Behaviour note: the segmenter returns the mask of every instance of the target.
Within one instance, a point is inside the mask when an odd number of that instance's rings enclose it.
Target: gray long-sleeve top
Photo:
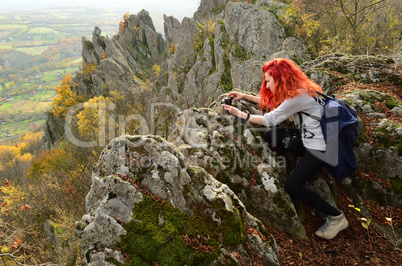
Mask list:
[[[291,99],[287,99],[280,104],[276,109],[263,115],[263,122],[266,127],[271,127],[277,125],[290,117],[292,118],[296,125],[300,127],[300,121],[298,113],[303,112],[313,115],[320,118],[323,111],[323,107],[315,101],[316,100],[305,91],[301,89],[302,95],[297,95]],[[305,147],[314,150],[325,151],[326,145],[321,129],[320,122],[306,115],[302,115],[302,140]]]

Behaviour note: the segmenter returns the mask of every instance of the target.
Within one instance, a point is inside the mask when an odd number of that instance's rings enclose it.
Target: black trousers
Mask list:
[[[286,181],[285,185],[285,189],[293,199],[295,199],[312,207],[326,215],[337,216],[341,214],[339,211],[323,199],[317,194],[311,190],[304,188],[303,187],[307,181],[314,179],[315,174],[326,164],[322,160],[318,158],[307,149],[306,150],[301,144],[300,147],[293,148],[292,150],[288,150],[297,156],[301,156],[301,160],[298,162]],[[263,137],[270,145],[272,147],[280,149],[284,149],[282,142],[284,138],[288,136],[291,131],[299,129],[275,128],[273,130],[269,130],[264,133]]]

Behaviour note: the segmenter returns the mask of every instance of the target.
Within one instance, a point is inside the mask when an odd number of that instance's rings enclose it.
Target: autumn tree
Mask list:
[[[36,143],[40,143],[40,139],[44,132],[35,133],[31,132],[20,137],[17,144],[0,146],[0,238],[0,260],[7,265],[15,265],[15,263],[26,263],[29,261],[27,253],[41,253],[37,248],[40,244],[32,239],[39,234],[34,230],[42,227],[42,225],[36,227],[34,218],[31,214],[31,205],[40,206],[33,202],[29,195],[29,189],[32,188],[27,175],[33,156],[40,148]]]
[[[195,37],[194,44],[194,48],[196,51],[200,51],[202,49],[204,42],[206,38],[210,37],[214,38],[215,36],[215,22],[210,19],[211,20],[206,21],[203,23],[198,23],[197,21],[198,31],[198,32],[196,36]]]
[[[0,146],[0,165],[2,176],[16,181],[17,184],[26,184],[26,173],[31,161],[33,157],[31,153],[22,153],[22,148],[27,144],[23,144],[19,145],[17,144],[13,146],[8,146],[4,145]]]
[[[31,228],[27,228],[27,224],[23,222],[29,214],[24,214],[31,209],[30,205],[26,203],[27,198],[25,194],[19,186],[14,184],[6,178],[1,185],[0,183],[0,193],[1,197],[0,204],[0,260],[4,263],[1,265],[14,265],[22,263],[26,260],[24,253],[28,252],[32,252],[32,250],[28,244],[27,241],[23,240],[25,235],[28,233],[32,233]]]
[[[123,32],[125,32],[125,28],[126,29],[128,25],[129,13],[125,13],[123,17],[123,22],[122,20],[119,24],[119,29],[118,33]]]
[[[115,91],[111,91],[109,96],[105,97],[104,96],[94,97],[84,104],[84,109],[77,114],[78,122],[78,127],[80,135],[87,141],[94,141],[99,145],[103,146],[116,137],[127,132],[132,134],[138,128],[144,127],[148,130],[149,125],[143,115],[146,113],[146,108],[137,101],[140,99],[146,101],[150,98],[143,97],[134,98],[133,94]]]
[[[54,108],[53,109],[53,113],[57,116],[65,116],[68,111],[68,108],[73,106],[79,102],[81,98],[76,94],[78,93],[73,93],[71,89],[73,85],[73,81],[71,75],[67,75],[63,77],[63,79],[60,85],[56,86],[55,88],[57,92],[57,96],[54,98],[53,103]]]
[[[325,0],[321,1],[315,0],[295,0],[289,5],[287,5],[285,12],[279,15],[279,18],[288,30],[292,32],[296,35],[305,39],[311,51],[317,54],[321,54],[337,52],[356,54],[372,54],[383,53],[388,54],[392,52],[398,44],[399,33],[401,26],[401,5],[400,1],[390,0]]]
[[[58,147],[51,150],[47,150],[43,151],[34,159],[28,172],[28,176],[30,181],[30,186],[25,192],[30,201],[31,211],[31,217],[36,217],[32,223],[32,227],[39,232],[43,232],[44,221],[52,227],[57,234],[61,247],[53,246],[53,249],[45,245],[50,245],[48,235],[38,234],[35,239],[35,246],[47,252],[46,257],[56,263],[58,262],[62,265],[66,265],[66,256],[74,257],[77,255],[76,242],[76,236],[74,232],[74,225],[75,221],[79,220],[85,212],[85,197],[91,185],[91,175],[92,167],[96,160],[88,154],[88,149],[84,149],[67,142],[61,142]],[[37,252],[36,257],[45,256]]]

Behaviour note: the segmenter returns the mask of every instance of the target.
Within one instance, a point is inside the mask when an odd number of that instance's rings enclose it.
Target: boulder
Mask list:
[[[243,203],[229,187],[215,179],[202,168],[187,164],[185,157],[174,145],[157,136],[134,136],[124,135],[110,142],[103,152],[93,171],[93,183],[86,199],[87,214],[77,223],[76,230],[79,237],[78,241],[86,266],[98,263],[114,262],[123,263],[123,254],[129,254],[132,264],[157,262],[158,264],[173,263],[181,263],[192,265],[199,263],[215,265],[230,263],[252,265],[258,260],[265,265],[279,265],[278,252],[275,240],[265,229],[261,222],[248,213]]]
[[[286,177],[284,172],[287,160],[282,156],[276,157],[262,138],[261,133],[265,129],[261,127],[244,126],[233,117],[224,114],[221,107],[216,107],[216,111],[207,108],[199,109],[192,108],[179,113],[175,129],[168,139],[178,147],[185,156],[186,163],[202,167],[219,181],[229,186],[245,204],[247,209],[252,215],[278,229],[283,230],[293,235],[298,239],[304,239],[305,231],[294,206],[289,196],[284,190],[283,182]]]

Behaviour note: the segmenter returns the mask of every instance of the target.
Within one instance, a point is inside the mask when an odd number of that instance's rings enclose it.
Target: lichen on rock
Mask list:
[[[279,265],[278,252],[274,239],[265,229],[261,222],[248,213],[243,203],[229,187],[215,179],[202,168],[188,164],[183,155],[174,145],[157,136],[135,136],[123,135],[110,143],[103,152],[93,172],[93,184],[87,198],[87,213],[76,226],[79,237],[79,244],[87,265],[95,258],[101,258],[112,263],[123,263],[121,254],[130,254],[131,263],[173,263],[196,264],[200,262],[213,264],[228,261],[239,263],[239,258],[248,265],[252,265],[252,254],[258,254],[263,260],[271,265]],[[113,254],[106,250],[116,250]]]

